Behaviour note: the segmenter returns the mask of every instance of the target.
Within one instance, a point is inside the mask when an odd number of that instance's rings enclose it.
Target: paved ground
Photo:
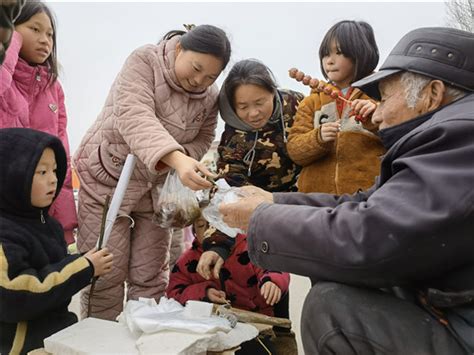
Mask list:
[[[301,340],[300,325],[301,311],[303,305],[304,299],[310,288],[310,282],[308,278],[303,277],[295,275],[291,275],[290,288],[290,318],[293,324],[293,329],[297,335],[297,339],[299,354],[304,354],[302,345]],[[79,298],[77,294],[73,298],[69,308],[72,311],[79,315]]]

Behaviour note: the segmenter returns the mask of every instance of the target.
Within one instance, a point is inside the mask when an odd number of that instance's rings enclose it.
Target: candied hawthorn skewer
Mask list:
[[[289,71],[289,76],[299,82],[302,82],[304,85],[309,86],[313,89],[318,91],[323,92],[329,96],[333,99],[342,101],[350,105],[352,101],[345,98],[340,91],[334,90],[324,82],[310,76],[301,71],[296,68],[291,68]],[[360,121],[364,121],[361,115],[356,115],[354,120]]]

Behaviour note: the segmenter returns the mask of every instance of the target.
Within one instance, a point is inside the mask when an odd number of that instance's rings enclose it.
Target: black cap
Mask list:
[[[403,71],[408,71],[425,75],[432,78],[441,80],[453,86],[469,91],[474,91],[474,34],[464,31],[451,28],[437,27],[416,29],[406,34],[396,45],[390,53],[378,72],[353,83],[352,86],[357,87],[375,99],[380,100],[380,93],[378,87],[378,81]]]

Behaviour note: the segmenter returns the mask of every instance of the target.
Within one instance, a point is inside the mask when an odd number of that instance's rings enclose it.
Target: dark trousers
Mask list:
[[[416,304],[398,298],[391,294],[376,290],[354,287],[335,283],[319,282],[314,285],[306,298],[302,311],[301,330],[305,354],[311,355],[322,354],[339,354],[343,355],[360,354],[367,355],[376,354],[449,355],[466,354],[453,335],[442,325]]]

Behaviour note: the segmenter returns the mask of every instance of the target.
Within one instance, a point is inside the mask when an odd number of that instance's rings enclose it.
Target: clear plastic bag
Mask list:
[[[217,189],[208,206],[204,208],[202,213],[204,217],[209,223],[211,225],[228,236],[234,238],[240,233],[244,233],[241,229],[229,227],[223,220],[219,210],[219,205],[222,203],[230,203],[238,201],[243,195],[240,188],[229,186],[225,179],[219,179],[216,183]]]
[[[178,175],[175,170],[169,172],[162,189],[157,203],[158,211],[153,217],[153,221],[163,228],[182,228],[191,225],[201,214],[198,202],[194,191],[183,185]]]

